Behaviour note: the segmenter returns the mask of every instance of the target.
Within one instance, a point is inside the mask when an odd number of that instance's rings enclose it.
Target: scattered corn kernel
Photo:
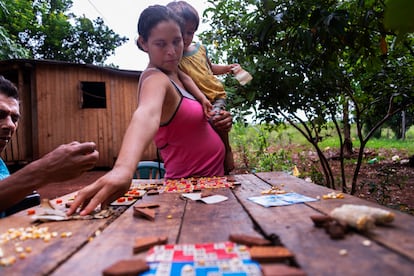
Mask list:
[[[29,246],[28,245],[25,249],[26,254],[27,253],[31,253],[32,252],[32,248]]]
[[[61,235],[62,238],[67,238],[72,236],[72,233],[70,232],[62,232]]]
[[[21,252],[19,255],[20,260],[21,259],[25,259],[26,257],[26,253],[25,252]]]
[[[172,215],[168,215],[167,218],[168,219],[172,219]]]
[[[16,261],[16,257],[12,256],[11,257],[3,258],[0,260],[0,265],[3,266],[9,266],[15,263]]]
[[[342,193],[330,192],[332,193],[325,194],[327,195],[322,195],[322,198],[325,199],[342,199],[344,198],[344,194]]]
[[[339,251],[339,255],[344,256],[348,254],[347,250],[346,249],[342,249],[340,250]]]
[[[362,243],[363,245],[368,247],[369,246],[371,245],[371,241],[369,240],[364,240]]]

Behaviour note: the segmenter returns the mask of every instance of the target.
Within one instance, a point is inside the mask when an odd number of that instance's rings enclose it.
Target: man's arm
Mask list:
[[[62,145],[57,148],[40,159],[32,162],[23,168],[14,173],[8,177],[0,181],[0,211],[3,211],[22,200],[26,196],[35,190],[49,183],[69,180],[79,176],[84,172],[93,168],[99,157],[99,153],[95,150],[96,146],[94,142],[81,143],[73,142],[69,144]]]

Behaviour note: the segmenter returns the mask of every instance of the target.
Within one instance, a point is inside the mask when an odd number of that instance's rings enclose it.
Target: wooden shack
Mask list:
[[[120,149],[123,137],[137,104],[137,90],[140,71],[130,71],[84,64],[78,64],[66,62],[39,60],[16,59],[0,61],[0,74],[15,83],[20,92],[22,118],[19,124],[17,132],[13,139],[2,154],[3,160],[8,164],[23,164],[39,158],[54,149],[59,145],[73,141],[91,141],[96,142],[100,157],[97,167],[112,167]],[[145,160],[151,160],[156,158],[156,149],[153,143],[147,150],[144,157]]]

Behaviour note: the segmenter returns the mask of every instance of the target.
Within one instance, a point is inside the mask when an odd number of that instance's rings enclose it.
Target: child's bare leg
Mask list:
[[[225,146],[225,150],[224,169],[226,175],[227,175],[235,168],[233,155],[229,140],[228,132],[226,131],[217,131]]]

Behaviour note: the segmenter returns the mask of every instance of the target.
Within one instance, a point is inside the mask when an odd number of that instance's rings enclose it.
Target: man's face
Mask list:
[[[0,153],[4,150],[8,143],[11,139],[18,125],[18,122],[20,117],[19,104],[18,100],[0,93]]]

